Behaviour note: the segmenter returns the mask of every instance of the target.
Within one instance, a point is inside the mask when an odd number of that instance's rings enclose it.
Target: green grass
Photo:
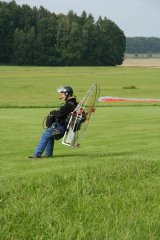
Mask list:
[[[86,137],[78,149],[63,146],[60,141],[56,142],[54,158],[48,159],[29,159],[28,157],[33,151],[43,131],[41,122],[51,108],[12,108],[10,106],[33,107],[47,105],[47,100],[50,101],[53,93],[53,99],[57,98],[54,91],[56,87],[67,83],[67,76],[70,75],[70,82],[81,95],[94,79],[89,71],[94,71],[94,76],[103,87],[101,96],[105,95],[122,94],[129,95],[129,91],[137,98],[142,91],[143,97],[147,95],[146,88],[150,97],[159,92],[159,78],[160,70],[143,68],[28,68],[27,74],[33,78],[30,85],[36,85],[36,77],[47,74],[47,69],[53,73],[65,76],[63,81],[59,83],[57,76],[56,84],[51,88],[52,81],[49,76],[46,84],[39,79],[35,100],[32,99],[33,91],[27,92],[24,87],[22,91],[24,97],[22,103],[18,95],[18,84],[27,84],[26,75],[22,74],[25,68],[7,67],[0,67],[3,74],[10,75],[5,83],[0,75],[2,82],[0,92],[7,91],[3,96],[4,103],[1,107],[7,104],[10,108],[0,108],[0,144],[1,148],[0,155],[1,172],[0,177],[0,235],[2,240],[54,239],[59,240],[138,240],[142,239],[151,240],[159,240],[160,236],[160,164],[159,160],[160,150],[160,115],[159,106],[144,105],[138,106],[129,105],[110,107],[110,104],[100,104],[92,120]],[[8,85],[13,86],[13,93],[17,93],[17,99],[9,103],[8,90]],[[44,88],[49,92],[45,104],[38,93]],[[76,80],[82,74],[87,79],[85,87]],[[140,88],[133,90],[124,90],[122,86],[135,85]],[[16,78],[20,72],[21,80]],[[136,77],[133,83],[132,73]],[[48,106],[52,105],[49,101]],[[112,79],[111,83],[108,79]]]
[[[78,97],[79,101],[83,97],[89,86],[95,82],[99,83],[101,87],[101,96],[115,96],[126,97],[149,98],[160,98],[159,85],[160,69],[133,67],[128,68],[116,67],[67,67],[63,68],[43,67],[0,67],[0,107],[48,107],[57,106],[59,103],[58,96],[56,92],[56,87],[63,85],[70,85],[74,87],[75,93]],[[124,89],[129,86],[135,86],[137,89]],[[107,104],[99,104],[104,106]]]

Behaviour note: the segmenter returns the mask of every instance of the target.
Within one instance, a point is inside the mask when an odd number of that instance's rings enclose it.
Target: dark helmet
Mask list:
[[[64,93],[66,97],[71,96],[73,95],[73,91],[72,87],[68,86],[63,86],[65,87],[59,87],[57,90],[57,92],[62,93]]]

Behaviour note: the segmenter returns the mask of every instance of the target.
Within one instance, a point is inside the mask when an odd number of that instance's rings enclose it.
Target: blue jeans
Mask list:
[[[49,157],[53,156],[54,142],[57,136],[56,134],[57,132],[58,131],[61,137],[63,136],[65,131],[65,127],[61,125],[58,123],[57,122],[55,127],[53,127],[47,128],[44,133],[43,133],[38,145],[37,146],[35,150],[34,155],[40,157],[43,153],[45,149],[45,156],[49,156]]]

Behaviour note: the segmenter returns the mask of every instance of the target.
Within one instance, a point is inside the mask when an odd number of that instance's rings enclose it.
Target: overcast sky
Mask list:
[[[30,5],[31,7],[35,6],[37,7],[42,6],[52,12],[55,12],[56,14],[61,13],[67,14],[69,10],[73,10],[75,12],[80,15],[84,9],[88,14],[91,13],[96,21],[99,16],[108,18],[117,24],[124,32],[127,37],[141,36],[148,37],[160,37],[160,0],[16,0],[16,3],[21,5],[26,4]],[[10,0],[5,1],[10,3]]]

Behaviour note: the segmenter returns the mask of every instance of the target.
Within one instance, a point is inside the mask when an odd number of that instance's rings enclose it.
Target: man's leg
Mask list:
[[[53,137],[52,136],[53,128],[48,128],[43,134],[41,138],[37,147],[36,148],[35,153],[34,151],[34,156],[41,157],[41,156],[49,142],[50,142],[49,147],[50,145],[50,150],[51,148],[51,144],[53,145],[54,141]],[[52,147],[52,153],[53,151],[53,146]]]
[[[52,138],[50,138],[46,146],[45,150],[45,154],[44,156],[48,157],[52,157],[53,155],[54,144],[55,138],[57,141],[57,135],[59,140],[59,136],[63,136],[63,135],[65,131],[65,130],[64,126],[60,125],[61,124],[56,123],[56,126],[52,128]]]
[[[54,142],[54,138],[52,137],[51,137],[48,142],[45,149],[45,157],[52,157],[53,155]]]

